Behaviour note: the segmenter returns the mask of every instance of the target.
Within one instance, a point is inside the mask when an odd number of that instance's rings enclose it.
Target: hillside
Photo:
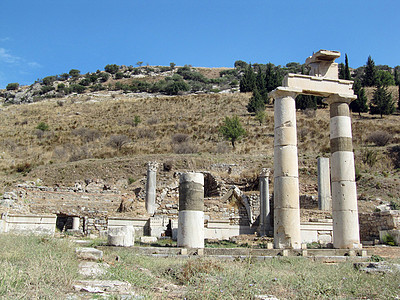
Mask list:
[[[18,105],[3,105],[0,112],[1,187],[3,192],[10,189],[17,183],[40,178],[44,185],[73,185],[77,180],[100,179],[113,183],[122,179],[127,181],[126,190],[133,190],[145,177],[145,162],[155,160],[172,165],[172,171],[193,170],[208,170],[213,163],[238,164],[244,171],[231,180],[256,180],[261,167],[273,167],[273,106],[267,106],[265,122],[261,124],[245,109],[251,94],[242,94],[231,90],[224,93],[192,94],[169,96],[159,94],[135,93],[119,91],[99,91],[80,94],[75,93],[34,103]],[[399,115],[392,115],[381,118],[365,114],[352,116],[356,165],[358,177],[358,191],[361,209],[372,210],[382,200],[400,202],[399,174],[400,152],[398,145],[400,138]],[[329,112],[326,108],[315,111],[297,111],[300,183],[301,194],[316,194],[316,157],[329,155]],[[246,137],[238,143],[235,150],[223,139],[218,130],[224,118],[233,115],[239,116],[247,132]],[[367,139],[375,131],[381,131],[390,135],[390,143],[378,147]],[[203,70],[204,74],[215,77],[216,72]]]

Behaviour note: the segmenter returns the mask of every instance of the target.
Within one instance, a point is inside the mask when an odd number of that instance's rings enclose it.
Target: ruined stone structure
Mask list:
[[[331,190],[330,169],[329,158],[319,157],[317,160],[318,183],[318,207],[320,210],[331,211],[332,209],[331,194]]]
[[[156,210],[156,177],[158,165],[156,162],[148,162],[147,167],[147,171],[146,192],[146,209],[148,214],[153,215],[155,215],[154,214]]]
[[[194,248],[204,248],[204,175],[201,173],[183,173],[180,178],[179,185],[179,205],[178,226],[177,247]]]
[[[275,99],[274,108],[275,112],[274,161],[274,194],[275,198],[274,219],[274,247],[279,248],[292,248],[297,249],[301,247],[299,203],[297,143],[296,130],[295,97],[299,94],[313,95],[325,97],[325,102],[330,105],[330,135],[332,176],[333,242],[335,248],[360,248],[356,185],[355,180],[354,156],[352,150],[352,144],[351,123],[349,109],[349,103],[356,98],[352,89],[352,81],[338,79],[338,64],[334,62],[336,58],[340,57],[340,53],[336,51],[320,50],[305,61],[311,68],[310,75],[288,74],[284,79],[282,85],[269,94]]]

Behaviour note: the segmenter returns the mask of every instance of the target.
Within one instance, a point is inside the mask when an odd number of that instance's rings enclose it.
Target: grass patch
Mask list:
[[[15,299],[55,299],[60,297],[70,290],[73,279],[77,279],[78,263],[74,250],[71,244],[65,241],[46,237],[26,236],[16,236],[4,234],[0,236],[0,298]]]

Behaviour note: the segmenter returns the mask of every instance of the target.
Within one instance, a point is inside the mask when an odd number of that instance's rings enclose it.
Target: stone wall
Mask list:
[[[360,235],[361,241],[367,241],[372,240],[379,239],[379,231],[384,230],[400,229],[400,211],[388,211],[384,212],[364,213],[359,213]]]

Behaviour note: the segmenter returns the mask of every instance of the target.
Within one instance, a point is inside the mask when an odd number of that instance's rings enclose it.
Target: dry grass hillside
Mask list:
[[[10,189],[18,182],[40,178],[45,185],[70,185],[79,179],[98,178],[113,182],[123,179],[133,182],[145,177],[145,163],[151,159],[172,164],[174,170],[206,170],[214,163],[237,163],[245,168],[244,177],[256,177],[261,167],[273,167],[273,106],[267,106],[265,121],[261,124],[245,109],[251,94],[214,94],[171,96],[157,96],[116,92],[96,92],[28,104],[3,106],[0,112],[0,176],[2,191]],[[354,114],[352,120],[360,206],[370,210],[381,200],[400,202],[399,172],[400,162],[400,115],[386,116],[382,119],[366,114]],[[329,156],[329,112],[326,108],[315,111],[297,112],[299,155],[299,164],[301,193],[316,194],[316,161],[318,156]],[[238,114],[247,133],[234,149],[221,136],[218,129],[225,117]],[[371,138],[374,134],[381,138],[389,137],[385,145],[379,145]]]

